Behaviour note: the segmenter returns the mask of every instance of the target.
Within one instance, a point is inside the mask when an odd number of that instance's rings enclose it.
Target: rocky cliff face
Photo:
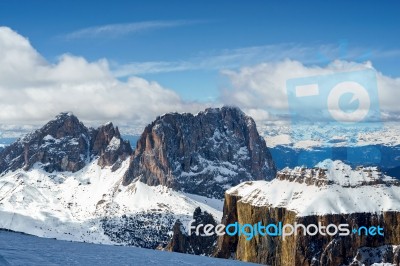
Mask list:
[[[130,166],[124,177],[124,184],[128,185],[135,178],[140,176],[142,181],[150,185],[162,185],[186,192],[210,197],[223,198],[225,190],[246,180],[270,180],[275,176],[276,170],[270,154],[263,139],[258,134],[254,120],[236,108],[228,107],[214,109],[210,108],[196,115],[171,113],[157,118],[154,122],[147,126],[138,142],[136,151],[131,158]]]
[[[49,122],[40,129],[27,135],[4,149],[0,156],[0,173],[4,173],[8,171],[14,171],[21,168],[28,170],[36,163],[41,163],[47,172],[60,171],[68,171],[75,172],[81,169],[95,156],[100,156],[99,163],[103,166],[109,166],[113,165],[118,161],[127,158],[132,152],[129,142],[123,141],[121,138],[117,128],[114,128],[112,124],[105,125],[96,129],[89,129],[82,124],[75,116],[69,113],[62,113],[53,120]]]
[[[300,223],[306,225],[320,223],[325,226],[329,224],[349,224],[350,230],[365,226],[380,226],[384,228],[384,236],[359,235],[352,232],[347,236],[311,235],[304,236],[299,230],[299,234],[288,236],[283,240],[281,236],[263,236],[257,235],[249,241],[244,235],[232,237],[226,235],[219,238],[215,256],[226,258],[233,257],[240,260],[272,265],[368,265],[378,262],[387,262],[399,265],[400,223],[400,201],[398,197],[400,191],[399,182],[382,174],[375,168],[360,168],[353,170],[340,162],[333,162],[328,166],[323,164],[321,168],[309,169],[302,168],[286,169],[279,173],[277,179],[271,182],[246,182],[228,191],[225,196],[223,223],[227,224],[237,222],[241,224],[256,224],[261,221],[262,225],[283,223],[290,224]]]
[[[102,167],[109,166],[113,166],[114,170],[119,168],[123,160],[129,157],[133,152],[129,141],[122,140],[118,127],[114,127],[112,123],[108,123],[96,129],[92,129],[90,133],[91,138],[91,152],[92,156],[99,156],[98,164]]]

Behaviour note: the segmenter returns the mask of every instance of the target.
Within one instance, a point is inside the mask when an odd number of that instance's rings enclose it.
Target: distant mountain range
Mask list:
[[[396,178],[400,178],[400,146],[389,146],[377,144],[375,145],[339,147],[318,147],[303,149],[305,148],[296,148],[284,145],[279,145],[269,149],[275,162],[277,169],[282,169],[286,167],[290,167],[292,168],[298,166],[312,167],[317,163],[327,159],[340,160],[353,167],[362,166],[378,166],[385,173]]]
[[[258,123],[258,129],[261,135],[265,137],[268,147],[282,146],[290,146],[294,148],[300,148],[304,149],[320,147],[337,147],[360,146],[377,145],[396,146],[400,145],[400,125],[395,122],[358,123],[350,124],[315,122],[302,123],[294,121],[285,123]]]

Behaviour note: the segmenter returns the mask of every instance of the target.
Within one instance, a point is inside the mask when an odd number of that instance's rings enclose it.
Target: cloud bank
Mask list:
[[[228,78],[228,85],[221,89],[221,96],[220,101],[225,103],[239,106],[244,109],[248,113],[253,115],[256,120],[286,120],[290,118],[288,114],[288,99],[286,85],[287,80],[293,78],[300,78],[332,74],[369,69],[373,69],[376,75],[379,99],[380,114],[383,121],[396,120],[400,120],[400,106],[397,99],[400,99],[400,78],[394,78],[386,76],[373,68],[372,63],[368,61],[364,63],[357,63],[337,60],[323,67],[314,65],[307,66],[298,61],[288,59],[278,62],[264,63],[248,67],[244,67],[237,71],[229,70],[224,70],[220,72]],[[321,99],[321,102],[312,103],[319,109],[326,108],[326,99]]]
[[[158,115],[168,112],[196,112],[212,105],[217,106],[224,104],[236,105],[259,121],[267,121],[289,120],[288,111],[288,101],[286,93],[286,80],[291,78],[330,74],[339,72],[373,68],[372,62],[359,63],[344,61],[335,61],[325,66],[307,65],[299,61],[287,59],[247,66],[239,68],[242,64],[250,62],[256,53],[266,50],[262,48],[237,49],[232,52],[226,51],[220,55],[204,57],[199,65],[203,68],[221,69],[231,67],[239,70],[224,69],[220,72],[227,80],[226,86],[221,87],[219,101],[207,103],[186,102],[172,89],[165,88],[156,82],[133,76],[132,72],[139,74],[140,70],[127,69],[125,73],[118,75],[111,69],[106,59],[89,63],[85,58],[66,54],[61,56],[56,63],[51,64],[36,51],[27,39],[7,27],[0,27],[0,120],[3,129],[5,125],[39,125],[63,111],[71,111],[84,121],[94,125],[102,122],[111,121],[121,125],[141,127],[150,122]],[[400,78],[393,78],[376,71],[382,119],[400,121],[400,106],[398,102],[400,95]],[[139,68],[147,67],[149,71],[167,71],[170,65],[150,64]],[[193,69],[193,64],[182,64],[173,65],[177,70]],[[127,76],[126,81],[118,80],[116,76]]]
[[[159,83],[132,76],[125,83],[117,79],[112,75],[107,60],[101,60],[94,62],[89,62],[83,58],[67,54],[60,57],[57,63],[51,65],[33,48],[28,40],[7,27],[0,27],[0,120],[2,124],[39,124],[50,119],[60,112],[71,111],[85,121],[113,121],[121,123],[128,123],[145,124],[153,120],[156,116],[166,112],[175,111],[181,112],[186,111],[195,112],[205,107],[199,104],[184,102],[176,92],[163,87]]]

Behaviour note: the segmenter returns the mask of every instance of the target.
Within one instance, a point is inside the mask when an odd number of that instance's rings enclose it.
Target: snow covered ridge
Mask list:
[[[217,219],[221,218],[222,201],[209,199],[201,196],[181,193],[163,186],[149,186],[139,181],[135,181],[127,186],[122,186],[122,176],[130,164],[127,158],[115,172],[109,167],[102,168],[95,159],[82,169],[74,173],[70,172],[57,172],[49,173],[44,170],[42,164],[36,163],[28,172],[21,169],[7,173],[0,178],[0,228],[8,229],[44,237],[76,241],[83,241],[95,243],[133,245],[150,248],[154,248],[169,241],[169,234],[174,223],[178,219],[185,222],[190,220],[196,207],[200,207],[213,215]]]
[[[354,187],[381,184],[385,184],[398,186],[400,185],[398,180],[392,177],[385,175],[376,167],[364,167],[360,166],[355,168],[354,170],[348,165],[340,161],[333,161],[328,159],[317,164],[315,168],[294,167],[295,169],[285,168],[277,174],[277,179],[284,180],[295,181],[301,183],[306,183],[316,185],[329,185],[336,184],[345,187]]]
[[[318,164],[316,168],[310,169],[298,167],[291,169],[287,168],[277,173],[277,178],[269,182],[265,181],[257,181],[245,182],[228,190],[227,193],[237,195],[241,197],[240,201],[256,206],[283,207],[296,212],[298,216],[334,214],[365,213],[379,213],[385,211],[400,211],[400,182],[394,178],[384,175],[376,167],[359,167],[354,169],[340,161],[326,160]]]

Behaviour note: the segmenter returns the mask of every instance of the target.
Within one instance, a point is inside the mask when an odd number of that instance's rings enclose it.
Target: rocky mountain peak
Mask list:
[[[143,182],[149,185],[164,185],[178,190],[210,197],[222,198],[226,189],[247,180],[268,180],[275,177],[276,169],[264,140],[258,134],[254,120],[246,115],[239,109],[235,107],[224,107],[220,108],[209,108],[195,115],[186,113],[182,114],[170,113],[159,117],[146,127],[138,142],[137,149],[132,157],[130,166],[124,177],[124,184],[128,185],[134,178],[140,177]]]
[[[40,129],[40,132],[43,134],[49,135],[57,139],[60,139],[64,137],[78,137],[82,134],[88,134],[88,129],[80,122],[76,116],[71,113],[61,113],[54,119],[49,122]]]
[[[98,165],[105,166],[110,166],[116,163],[115,168],[119,168],[119,163],[130,155],[133,152],[128,141],[122,141],[118,128],[115,128],[112,123],[102,126],[97,129],[88,129],[73,113],[60,113],[55,119],[50,121],[41,128],[23,137],[4,149],[0,155],[0,174],[9,171],[14,171],[21,168],[28,171],[35,163],[40,163],[47,172],[60,171],[70,171],[75,172],[81,169],[90,161],[97,156],[99,157]]]
[[[91,131],[91,153],[95,156],[100,156],[98,164],[103,167],[113,165],[113,169],[117,169],[123,161],[131,155],[133,151],[129,142],[122,139],[118,127],[114,127],[114,125],[110,122],[96,129]]]
[[[91,136],[92,144],[91,142],[92,152],[95,154],[101,154],[101,152],[105,151],[108,145],[114,137],[118,139],[122,138],[121,137],[119,132],[118,127],[114,127],[114,125],[110,122],[101,126],[97,129],[92,131],[91,133],[92,137]]]

